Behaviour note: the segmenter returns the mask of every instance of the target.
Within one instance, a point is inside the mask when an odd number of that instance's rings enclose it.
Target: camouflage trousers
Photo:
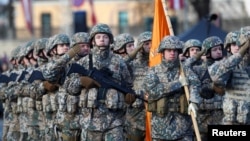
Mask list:
[[[56,139],[55,135],[54,130],[53,128],[46,128],[45,131],[45,136],[44,137],[46,141],[55,141]]]
[[[223,107],[224,117],[222,121],[222,124],[225,125],[237,124],[241,124],[246,125],[244,124],[249,124],[250,118],[249,120],[250,110],[250,102],[246,101],[247,100],[242,100],[236,99],[225,97],[223,101]]]
[[[125,137],[126,141],[143,141],[145,138],[145,131],[142,131],[134,128],[126,127],[125,128]]]
[[[10,131],[12,132],[8,132],[7,137],[7,141],[19,141],[20,139],[20,132],[18,131]]]
[[[34,141],[41,140],[39,126],[28,126],[28,141]]]
[[[203,141],[207,141],[207,135],[208,129],[208,125],[217,125],[221,124],[223,116],[224,116],[223,113],[222,108],[221,110],[217,109],[219,110],[199,110],[197,116],[197,121],[199,128],[200,133],[202,140]]]
[[[3,127],[2,140],[2,141],[6,141],[7,139],[7,135],[9,130],[9,126],[4,125]]]
[[[96,131],[82,130],[82,132],[87,132],[82,134],[87,135],[83,138],[81,138],[81,141],[123,141],[125,140],[123,134],[123,128],[122,126],[118,126],[118,127],[113,128],[107,131],[103,132]]]

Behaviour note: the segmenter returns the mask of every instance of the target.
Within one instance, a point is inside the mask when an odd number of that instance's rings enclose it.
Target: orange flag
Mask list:
[[[161,0],[155,0],[154,10],[155,8],[154,14],[154,18],[152,36],[152,45],[150,49],[149,63],[149,67],[155,66],[156,65],[160,63],[162,58],[161,54],[157,53],[158,51],[158,47],[162,38],[167,35],[171,35],[170,34],[172,30],[169,29],[168,23],[166,18],[165,13],[163,6],[165,7],[165,3],[162,3]],[[146,112],[146,141],[152,141],[151,132],[151,112]],[[146,105],[146,110],[147,108],[147,103]]]
[[[150,53],[149,64],[150,67],[154,66],[160,63],[162,58],[161,59],[161,54],[157,53],[158,49],[158,47],[162,38],[167,35],[170,35],[170,31],[168,26],[165,14],[163,7],[163,2],[162,4],[161,0],[155,0],[155,5],[154,20],[153,24],[152,39],[152,45],[150,49]]]

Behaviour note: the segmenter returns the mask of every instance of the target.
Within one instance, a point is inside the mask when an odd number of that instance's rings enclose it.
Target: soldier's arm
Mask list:
[[[180,81],[178,80],[173,81],[171,82],[167,82],[161,83],[159,80],[158,76],[152,73],[150,73],[145,77],[144,81],[145,91],[148,92],[149,95],[148,100],[157,100],[164,97],[172,95],[173,93],[174,92],[181,89],[183,87]]]
[[[186,76],[188,80],[189,96],[189,101],[193,103],[197,103],[197,104],[201,102],[200,94],[201,90],[201,83],[198,76],[193,70],[189,68],[185,68],[185,76]]]
[[[232,71],[233,71],[242,60],[242,56],[240,54],[236,54],[234,55],[233,55],[220,61],[216,62],[210,66],[208,68],[209,74],[211,78],[214,83],[219,85],[222,86],[226,86],[227,82],[231,76]]]

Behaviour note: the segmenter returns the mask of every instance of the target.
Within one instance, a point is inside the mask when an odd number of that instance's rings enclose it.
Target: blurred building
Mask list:
[[[81,31],[86,31],[93,26],[93,22],[94,15],[98,24],[99,22],[108,24],[111,28],[115,35],[124,32],[129,32],[132,34],[136,34],[144,30],[151,30],[151,27],[154,8],[154,4],[152,0],[93,0],[93,5],[90,4],[91,0],[33,0],[33,16],[34,36],[31,35],[27,29],[24,16],[20,2],[21,1],[15,1],[15,16],[16,34],[18,39],[25,39],[35,37],[39,38],[40,37],[48,36],[48,37],[57,33],[66,33],[70,35],[76,32]]]
[[[49,37],[58,33],[65,33],[69,35],[79,31],[87,31],[96,23],[106,23],[111,27],[114,35],[125,32],[129,32],[136,37],[140,33],[145,30],[151,30],[153,21],[154,9],[154,0],[32,0],[32,5],[33,27],[34,31],[32,35],[27,28],[21,3],[21,0],[0,0],[0,35],[1,43],[0,51],[9,54],[11,49],[15,47],[19,44],[27,41],[33,38]],[[210,13],[217,13],[219,18],[213,22],[218,26],[219,26],[226,31],[235,30],[243,26],[249,25],[250,21],[250,10],[247,4],[250,0],[210,0]],[[172,21],[174,32],[177,35],[187,30],[198,22],[198,15],[190,1],[204,2],[199,0],[166,0],[169,15]],[[170,9],[170,1],[178,1],[183,3],[182,7],[175,9]],[[14,40],[8,40],[9,35],[14,35]],[[13,32],[7,31],[13,25]],[[6,13],[6,10],[11,12],[11,14]],[[8,2],[12,2],[12,4],[8,6]],[[9,22],[9,19],[13,19],[13,22]]]

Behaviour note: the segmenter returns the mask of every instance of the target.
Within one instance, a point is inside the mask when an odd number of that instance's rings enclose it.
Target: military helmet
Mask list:
[[[146,41],[148,41],[152,40],[152,32],[150,31],[146,31],[142,33],[138,36],[137,45],[137,47],[141,45]]]
[[[42,50],[45,49],[47,44],[49,40],[48,38],[40,38],[42,39],[37,39],[39,40],[35,41],[34,46],[34,53],[37,54]]]
[[[224,48],[226,49],[231,45],[229,44],[236,43],[237,42],[239,35],[240,32],[238,31],[232,31],[228,33],[225,38],[224,44]]]
[[[18,46],[11,51],[10,56],[10,60],[17,59],[18,58],[18,54],[20,50],[21,46],[20,45]]]
[[[97,24],[91,29],[90,34],[90,39],[89,37],[90,41],[89,39],[90,45],[94,37],[97,33],[104,33],[108,35],[110,39],[110,43],[112,44],[114,40],[113,39],[113,35],[110,28],[107,24],[106,24],[101,23]]]
[[[18,58],[17,56],[17,61],[20,62],[26,55],[26,44],[22,45],[21,45],[19,49],[19,52],[17,54]]]
[[[25,56],[29,54],[30,52],[34,50],[34,46],[35,40],[30,40],[32,41],[27,42],[24,47],[25,48],[24,53]]]
[[[192,47],[197,47],[201,49],[202,48],[202,44],[200,40],[196,39],[191,39],[187,40],[184,44],[183,53],[184,57],[188,51],[189,48]]]
[[[27,55],[28,55],[29,52],[30,54],[30,50],[31,52],[34,48],[34,43],[33,45],[34,41],[35,40],[32,40],[20,46],[19,52],[17,54],[19,63],[21,60],[21,59]]]
[[[79,33],[75,33],[71,38],[70,47],[71,48],[77,44],[80,43],[89,43],[89,36],[90,38],[89,33],[83,32],[77,32]]]
[[[123,47],[128,43],[134,42],[134,40],[133,36],[128,33],[124,33],[119,35],[115,38],[114,46],[113,50],[115,51],[119,50]]]
[[[162,53],[165,49],[176,49],[180,52],[182,52],[183,47],[184,45],[182,41],[180,41],[178,37],[170,35],[168,35],[164,37],[161,41],[158,49],[158,53]]]
[[[219,45],[223,48],[223,41],[217,36],[211,36],[207,38],[203,41],[202,46],[206,51],[205,54],[208,54],[208,51],[212,48]]]
[[[51,37],[50,37],[45,49],[46,54],[48,55],[48,54],[56,45],[61,44],[70,44],[70,39],[68,35],[64,34],[57,34],[55,35]]]
[[[239,47],[240,46],[243,45],[246,41],[250,39],[250,26],[244,26],[246,27],[241,27],[239,33],[240,31],[238,39],[236,43]]]

